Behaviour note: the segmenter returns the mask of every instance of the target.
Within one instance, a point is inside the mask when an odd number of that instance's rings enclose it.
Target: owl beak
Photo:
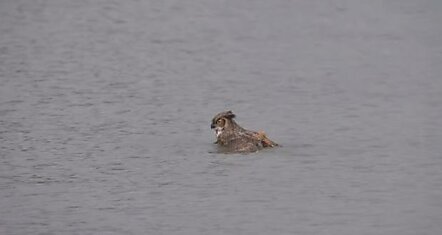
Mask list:
[[[213,125],[212,123],[210,127],[212,128],[210,129],[212,129],[216,128],[215,127],[214,123]]]

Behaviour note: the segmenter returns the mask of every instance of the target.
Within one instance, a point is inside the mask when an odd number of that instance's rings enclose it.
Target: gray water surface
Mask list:
[[[442,13],[442,1],[344,1],[248,1],[135,1],[1,0],[0,8],[0,234],[336,234],[343,235],[366,234],[442,234]],[[230,109],[237,114],[237,122],[248,129],[263,130],[283,147],[246,155],[217,154],[210,122],[214,114]]]

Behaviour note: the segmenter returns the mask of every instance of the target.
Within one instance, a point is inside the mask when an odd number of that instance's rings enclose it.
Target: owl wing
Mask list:
[[[269,139],[266,135],[264,131],[259,131],[259,132],[247,130],[245,130],[240,134],[255,141],[259,142],[259,145],[265,148],[268,147],[273,147],[278,146],[278,144]]]
[[[246,137],[239,137],[241,138],[236,138],[232,140],[231,139],[230,145],[231,149],[230,150],[234,152],[253,152],[257,151],[262,147],[258,144],[260,143],[254,139],[253,139]]]

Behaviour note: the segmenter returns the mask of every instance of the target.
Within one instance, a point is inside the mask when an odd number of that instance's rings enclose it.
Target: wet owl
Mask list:
[[[215,143],[224,148],[228,152],[241,153],[254,152],[259,150],[263,148],[273,147],[278,146],[278,144],[269,139],[262,130],[259,132],[247,130],[243,128],[234,121],[235,115],[230,111],[226,111],[216,114],[212,120],[211,127],[214,131],[217,139]]]

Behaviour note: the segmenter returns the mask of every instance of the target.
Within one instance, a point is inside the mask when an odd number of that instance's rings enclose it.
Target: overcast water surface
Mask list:
[[[1,0],[0,9],[0,234],[299,234],[303,235],[332,234],[347,235],[362,234],[433,235],[442,233],[442,2],[437,0],[345,1],[264,1],[242,0],[233,1],[197,0],[193,1],[39,0]],[[211,119],[217,112],[233,110],[240,125],[253,130],[263,130],[283,147],[246,155],[218,154],[214,145],[215,137],[210,127]]]

